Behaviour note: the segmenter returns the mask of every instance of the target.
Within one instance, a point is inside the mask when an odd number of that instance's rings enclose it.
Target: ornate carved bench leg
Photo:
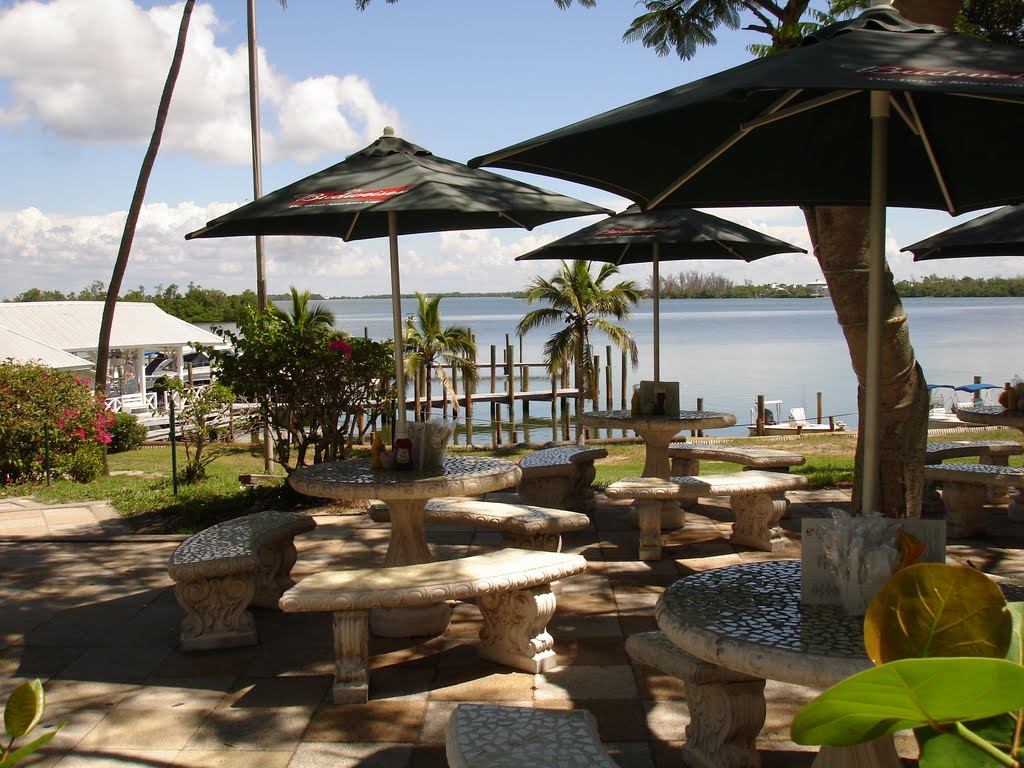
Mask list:
[[[574,466],[576,470],[572,478],[573,488],[572,496],[569,502],[569,509],[584,514],[588,514],[594,510],[595,504],[595,494],[593,483],[596,476],[596,469],[592,460]]]
[[[768,493],[736,494],[731,497],[730,505],[735,517],[732,534],[730,540],[734,543],[765,551],[775,552],[784,548],[789,541],[778,524],[789,505],[785,497],[777,498]]]
[[[548,475],[521,480],[517,489],[519,497],[524,503],[539,506],[561,509],[567,509],[566,504],[571,503],[570,499],[573,489],[572,483],[568,475]]]
[[[986,528],[987,514],[985,503],[987,488],[983,485],[950,482],[943,481],[942,497],[947,513],[947,538],[963,538],[983,534]]]
[[[358,611],[338,611],[333,613],[333,625],[335,660],[335,679],[332,692],[334,704],[353,703],[366,703],[368,699],[368,610]]]
[[[688,768],[757,768],[762,764],[756,746],[756,738],[765,722],[766,706],[764,694],[765,679],[750,679],[711,664],[701,664],[712,669],[703,670],[685,683],[687,703],[691,719],[685,730],[686,740],[682,750],[682,764]]]
[[[625,647],[631,657],[683,681],[691,720],[685,730],[686,742],[682,751],[682,764],[690,768],[754,768],[761,764],[755,741],[765,721],[766,708],[764,694],[765,680],[745,675],[697,658],[681,650],[659,631],[629,635]]]
[[[480,633],[479,656],[484,659],[533,673],[543,672],[557,664],[553,648],[553,639],[547,631],[547,625],[556,608],[556,599],[547,584],[533,588],[480,595],[476,602],[484,619]]]
[[[1007,492],[1008,488],[993,485],[988,488],[988,498],[990,503],[998,505],[1008,504],[1010,500]],[[999,466],[1009,466],[1009,456],[999,456],[983,455],[979,457],[979,464],[989,464]]]
[[[284,592],[296,583],[290,578],[290,572],[297,559],[297,552],[292,535],[275,541],[268,541],[261,546],[258,555],[259,564],[257,568],[255,595],[251,605],[263,608],[277,609],[278,601]]]
[[[699,476],[699,459],[689,458],[672,458],[670,474],[674,477],[683,476]],[[698,500],[697,498],[685,498],[679,500],[679,505],[681,509],[686,510],[690,509],[696,505]]]
[[[255,594],[255,580],[252,572],[215,577],[199,577],[181,580],[176,583],[175,590],[176,599],[186,613],[181,626],[181,648],[187,651],[253,645],[258,642],[254,619],[248,608]]]
[[[637,504],[640,530],[639,537],[639,559],[647,561],[661,560],[662,540],[661,536],[662,520],[662,500],[658,499],[651,500],[639,500]],[[685,520],[685,512],[680,511],[679,515]]]

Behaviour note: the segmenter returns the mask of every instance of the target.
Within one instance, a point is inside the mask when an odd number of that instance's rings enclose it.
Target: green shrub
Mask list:
[[[109,429],[110,441],[107,451],[112,454],[129,451],[140,447],[146,439],[147,429],[134,415],[127,413],[117,413],[112,424]]]
[[[103,475],[103,464],[102,451],[98,445],[88,445],[80,448],[75,452],[58,457],[55,468],[57,472],[79,483],[88,483]]]
[[[41,478],[44,473],[47,452],[53,468],[66,466],[81,476],[90,474],[86,468],[92,461],[84,457],[75,463],[68,458],[82,450],[94,449],[111,440],[107,430],[114,418],[113,414],[106,410],[103,399],[94,393],[86,380],[81,380],[68,373],[32,363],[21,364],[9,361],[0,363],[0,483],[17,482]]]

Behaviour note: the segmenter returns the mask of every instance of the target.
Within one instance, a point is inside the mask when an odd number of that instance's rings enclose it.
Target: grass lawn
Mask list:
[[[208,467],[209,479],[196,485],[179,485],[177,495],[172,491],[171,447],[148,447],[108,457],[111,474],[86,485],[56,478],[49,483],[0,487],[0,497],[30,495],[43,502],[64,503],[86,500],[110,500],[116,510],[142,533],[191,532],[235,516],[265,509],[316,509],[319,513],[342,512],[353,509],[353,504],[312,498],[293,492],[282,479],[244,488],[238,481],[239,475],[263,473],[261,445],[236,445],[231,448]],[[785,441],[751,438],[736,438],[735,443],[782,449],[802,454],[807,458],[806,464],[793,470],[808,477],[811,488],[849,487],[853,482],[855,436],[814,435]],[[622,477],[641,476],[644,462],[643,444],[608,444],[608,457],[596,462],[596,485],[603,486]],[[1018,430],[1004,430],[946,435],[933,440],[1007,439],[1020,441]],[[473,451],[473,455],[491,455],[516,460],[530,451],[524,448],[500,448],[489,452]],[[721,462],[701,462],[701,473],[731,472],[740,469],[739,465]],[[1022,456],[1011,457],[1011,466],[1023,466]],[[179,468],[184,462],[183,448],[178,448]]]

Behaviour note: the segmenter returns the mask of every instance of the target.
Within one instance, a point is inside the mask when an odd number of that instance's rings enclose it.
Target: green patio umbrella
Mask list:
[[[1024,205],[1007,206],[936,234],[901,249],[902,252],[913,252],[914,261],[979,256],[1024,256]]]
[[[719,217],[689,208],[662,207],[646,212],[634,205],[626,210],[520,256],[516,260],[551,259],[601,261],[617,264],[652,263],[652,293],[654,361],[653,372],[655,382],[660,381],[660,327],[659,314],[660,286],[659,263],[666,260],[737,259],[749,262],[770,255],[789,252],[806,253],[806,250]]]
[[[397,239],[399,235],[457,230],[519,227],[529,229],[541,224],[570,217],[609,213],[607,209],[437,156],[422,148],[401,139],[388,127],[381,138],[339,163],[286,186],[209,222],[205,227],[185,235],[186,239],[262,235],[331,236],[348,241],[388,236],[390,243],[390,265],[397,390],[401,399],[396,437],[405,430],[406,417],[404,405],[405,382],[403,366],[401,296]]]
[[[910,23],[884,3],[849,21],[823,28],[792,50],[747,63],[471,160],[469,165],[484,165],[543,174],[594,186],[631,198],[647,210],[663,203],[685,206],[860,205],[871,207],[867,350],[864,420],[864,512],[874,507],[878,483],[882,308],[885,206],[936,208],[957,213],[1024,201],[1024,153],[1020,152],[1020,127],[1024,122],[1024,49],[976,40],[938,27]]]

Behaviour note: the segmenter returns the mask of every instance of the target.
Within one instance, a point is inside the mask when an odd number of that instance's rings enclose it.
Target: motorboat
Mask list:
[[[977,382],[971,384],[954,386],[948,385],[931,384],[927,385],[931,393],[931,403],[928,415],[928,429],[949,429],[970,426],[957,416],[957,411],[964,409],[986,404],[983,393],[987,390],[1000,389],[995,385]],[[944,392],[949,389],[948,395]]]
[[[782,400],[765,400],[764,422],[763,435],[782,435],[827,433],[837,431],[845,431],[846,423],[835,419],[830,423],[820,423],[809,421],[806,416],[805,409],[801,407],[796,407],[789,409],[787,421],[779,421],[778,419],[783,410]],[[751,408],[751,414],[748,428],[750,436],[757,436],[757,408]]]

